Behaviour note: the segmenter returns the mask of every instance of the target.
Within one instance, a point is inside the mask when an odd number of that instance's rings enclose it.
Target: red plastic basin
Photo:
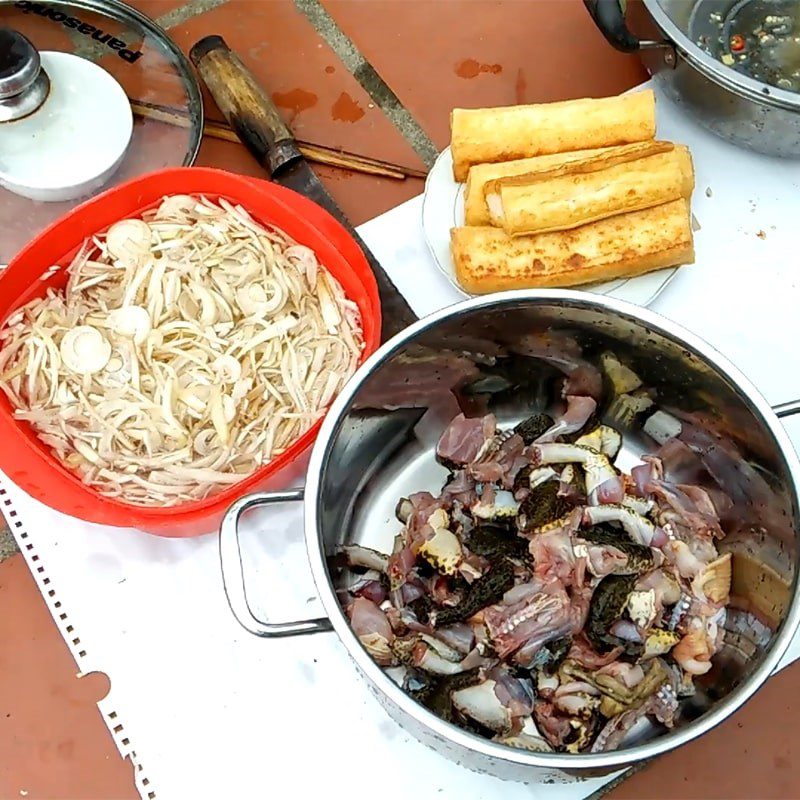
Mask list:
[[[136,216],[157,204],[164,196],[177,194],[204,195],[212,200],[222,197],[241,205],[260,223],[275,226],[315,252],[321,264],[341,283],[347,296],[357,304],[361,312],[365,345],[362,361],[375,350],[380,342],[381,317],[377,288],[373,274],[357,243],[337,221],[315,203],[292,191],[271,183],[208,168],[175,168],[152,173],[114,188],[82,204],[42,232],[17,255],[0,276],[0,321],[5,322],[18,307],[45,294],[48,287],[62,288],[67,283],[66,269],[84,239],[105,230],[118,220]],[[102,496],[56,459],[27,423],[16,420],[6,396],[0,391],[0,469],[24,491],[54,509],[86,521],[112,526],[138,528],[160,536],[187,537],[215,530],[228,506],[240,496],[256,490],[285,488],[302,481],[310,448],[319,430],[319,421],[280,455],[248,477],[208,498],[167,507],[143,507]],[[42,279],[55,264],[62,268]]]

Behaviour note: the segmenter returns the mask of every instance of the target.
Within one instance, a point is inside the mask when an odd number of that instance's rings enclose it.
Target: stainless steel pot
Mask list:
[[[663,94],[690,113],[708,130],[738,145],[766,154],[784,157],[800,157],[800,93],[771,86],[737,71],[711,55],[696,43],[702,35],[710,15],[719,14],[722,19],[744,5],[743,0],[637,0],[626,5],[625,0],[583,0],[604,36],[617,49],[624,52],[637,52]],[[796,34],[800,34],[800,3],[798,3],[798,18]],[[750,0],[768,8],[769,0]]]
[[[746,378],[730,363],[700,339],[651,312],[604,296],[568,291],[519,291],[478,298],[447,308],[414,324],[382,347],[359,369],[330,409],[313,450],[305,489],[244,497],[230,508],[222,525],[220,541],[224,584],[233,613],[245,628],[258,636],[279,637],[335,630],[373,693],[389,714],[418,739],[465,766],[507,779],[572,781],[604,773],[666,752],[704,733],[730,715],[756,691],[776,667],[800,621],[797,577],[800,465],[778,417],[800,411],[800,402],[773,411]],[[708,417],[710,430],[735,442],[760,476],[741,505],[742,525],[721,544],[733,553],[735,607],[728,612],[724,645],[710,674],[698,680],[698,694],[685,705],[679,725],[671,733],[649,726],[633,730],[620,751],[581,755],[529,753],[479,738],[439,719],[402,691],[372,660],[352,632],[335,594],[345,575],[330,558],[340,544],[356,542],[388,552],[400,526],[393,516],[398,498],[423,489],[438,490],[447,472],[434,459],[435,443],[457,409],[452,389],[479,374],[482,365],[507,356],[526,371],[526,389],[492,395],[486,405],[503,424],[516,422],[545,400],[556,374],[545,363],[516,355],[537,331],[563,346],[569,360],[577,347],[590,364],[602,350],[611,349],[658,392],[658,403]],[[327,618],[278,624],[256,619],[248,606],[237,529],[239,517],[253,506],[303,501],[305,536],[312,572]],[[650,448],[639,428],[624,429],[624,468]]]

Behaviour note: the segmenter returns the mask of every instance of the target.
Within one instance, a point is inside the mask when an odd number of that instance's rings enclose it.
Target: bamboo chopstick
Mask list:
[[[426,172],[336,149],[298,140],[297,145],[302,154],[311,161],[357,172],[399,180],[403,180],[407,177],[426,178]],[[131,108],[134,115],[182,128],[188,128],[190,123],[187,115],[177,110],[130,99]],[[238,136],[227,124],[213,121],[205,121],[203,134],[214,139],[236,143],[240,143]]]

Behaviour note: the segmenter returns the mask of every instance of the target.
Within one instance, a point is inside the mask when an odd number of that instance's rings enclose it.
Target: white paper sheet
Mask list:
[[[413,740],[384,713],[356,675],[334,633],[292,640],[262,641],[241,630],[228,611],[221,584],[215,535],[185,541],[159,539],[138,532],[97,527],[61,515],[32,500],[0,475],[0,503],[57,624],[83,673],[100,670],[110,676],[111,691],[99,706],[121,752],[137,763],[136,782],[143,797],[165,799],[276,796],[334,796],[377,791],[384,800],[431,799],[439,797],[568,800],[586,797],[605,783],[601,778],[562,787],[504,783],[451,764]],[[659,137],[687,143],[693,151],[698,177],[694,205],[703,229],[697,233],[697,265],[683,270],[655,304],[654,308],[698,333],[733,360],[775,404],[800,396],[796,349],[800,326],[796,237],[800,162],[778,161],[740,151],[703,132],[664,101],[659,104]],[[304,553],[300,507],[287,507],[248,519],[245,551],[254,607],[277,621],[321,614]],[[362,235],[419,315],[459,300],[456,291],[432,264],[421,234],[419,197],[360,227]],[[799,419],[786,424],[796,445],[800,445]],[[800,656],[800,640],[795,641],[783,664]]]

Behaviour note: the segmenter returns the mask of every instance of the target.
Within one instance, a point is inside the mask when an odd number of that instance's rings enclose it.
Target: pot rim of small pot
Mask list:
[[[320,477],[336,434],[364,381],[387,359],[421,334],[454,317],[479,309],[498,309],[522,302],[604,309],[646,325],[653,330],[678,342],[730,380],[750,403],[753,411],[771,433],[788,469],[796,502],[800,502],[800,463],[788,435],[770,406],[753,385],[734,365],[702,339],[656,313],[617,299],[571,290],[518,290],[474,298],[449,306],[418,321],[381,346],[360,368],[335,401],[325,419],[311,456],[305,489],[304,520],[306,544],[313,575],[322,603],[335,631],[363,674],[404,713],[424,724],[434,736],[452,742],[488,758],[523,766],[581,770],[621,768],[674,749],[696,738],[722,722],[740,707],[760,688],[777,666],[800,623],[800,597],[797,574],[792,589],[792,598],[784,620],[762,662],[745,681],[702,716],[684,726],[635,747],[593,754],[536,753],[503,745],[474,735],[444,721],[418,703],[390,678],[372,659],[356,637],[337,599],[327,566],[323,543],[318,530]]]
[[[676,48],[682,58],[716,84],[739,96],[760,104],[800,113],[800,94],[769,85],[736,71],[705,52],[684,33],[679,28],[666,12],[658,0],[643,0],[648,12],[672,45]]]

